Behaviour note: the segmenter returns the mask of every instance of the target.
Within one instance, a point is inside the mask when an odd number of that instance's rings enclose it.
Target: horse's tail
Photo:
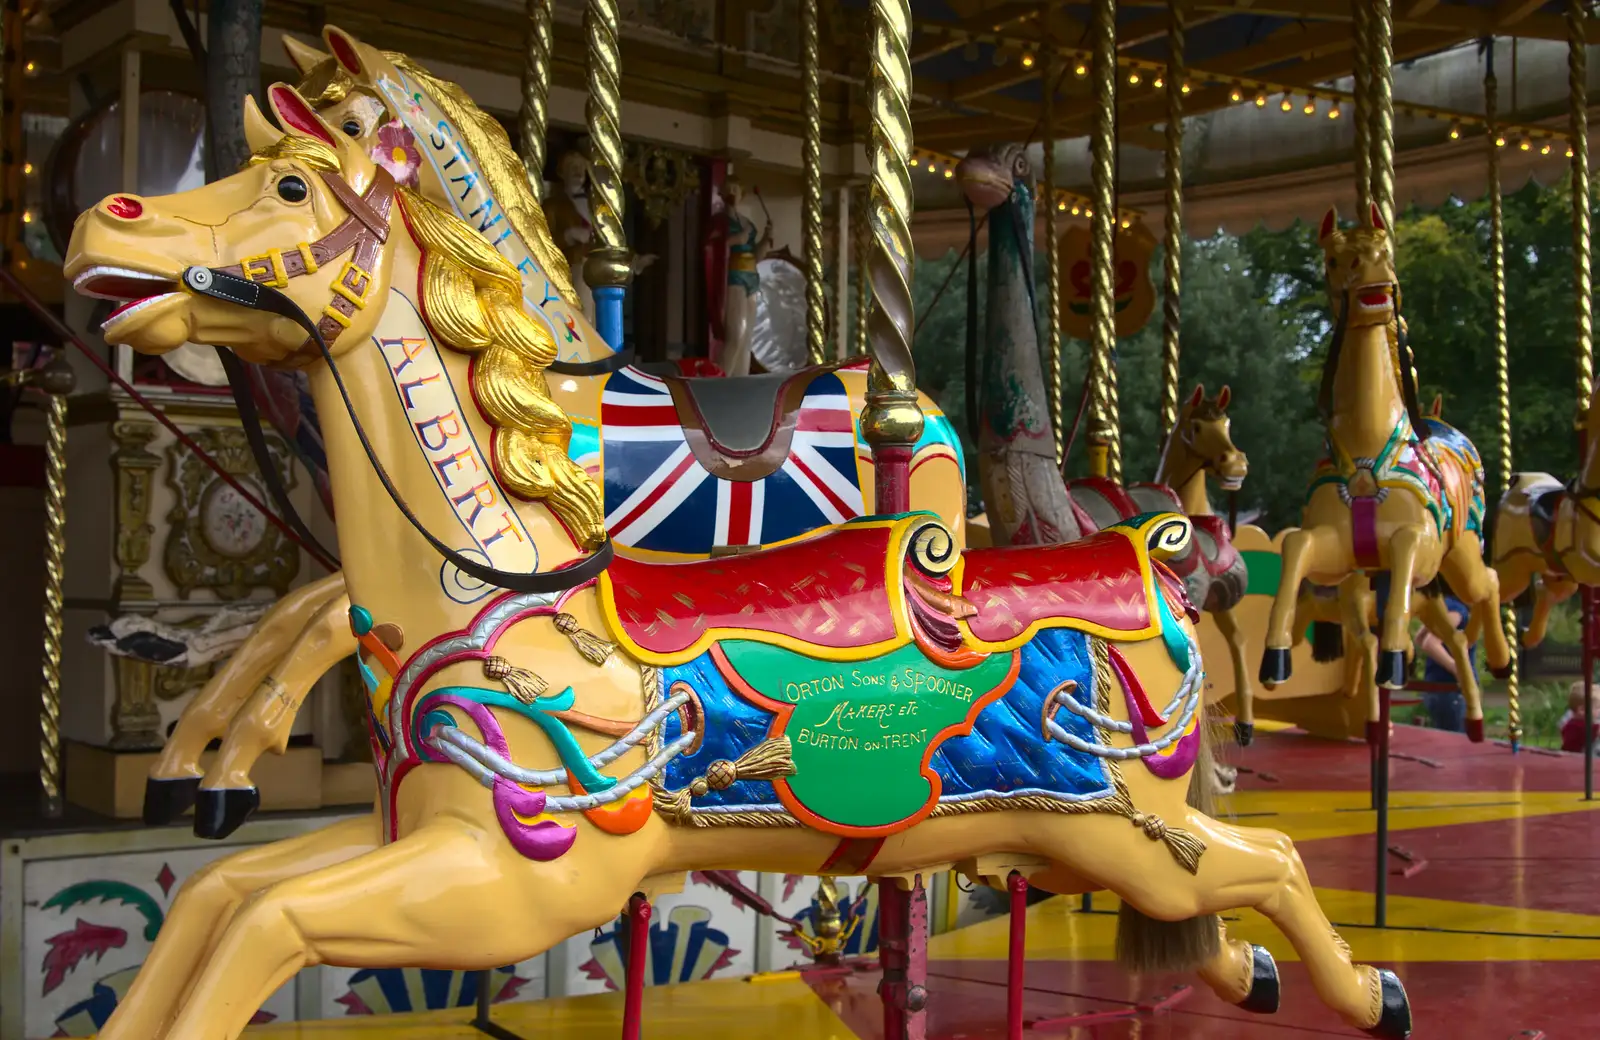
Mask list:
[[[1344,633],[1341,625],[1333,622],[1321,621],[1313,621],[1312,626],[1312,652],[1313,660],[1319,663],[1328,663],[1341,659],[1344,654]]]
[[[1116,949],[1117,960],[1129,971],[1193,971],[1217,956],[1221,949],[1220,919],[1212,913],[1178,921],[1164,921],[1151,918],[1124,901],[1119,910]],[[1212,727],[1203,710],[1198,722],[1199,746],[1190,778],[1187,803],[1207,816],[1214,815],[1215,760]]]

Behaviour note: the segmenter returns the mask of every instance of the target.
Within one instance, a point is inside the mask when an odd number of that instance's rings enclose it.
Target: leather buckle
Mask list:
[[[357,309],[364,309],[371,286],[371,274],[358,266],[353,261],[347,260],[331,286],[332,291],[347,300]]]
[[[242,277],[249,281],[281,289],[287,286],[289,281],[281,250],[272,249],[263,254],[247,258],[240,263]]]

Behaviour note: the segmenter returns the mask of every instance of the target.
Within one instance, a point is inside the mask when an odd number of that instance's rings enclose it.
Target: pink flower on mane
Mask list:
[[[389,172],[399,186],[417,187],[421,158],[412,131],[396,120],[379,127],[376,144],[372,147],[371,158],[375,163]]]

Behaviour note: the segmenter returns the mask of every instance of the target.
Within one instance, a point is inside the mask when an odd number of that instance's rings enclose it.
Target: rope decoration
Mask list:
[[[692,798],[702,797],[711,792],[724,790],[742,780],[772,780],[792,775],[795,771],[790,740],[787,736],[765,740],[747,751],[734,761],[719,759],[708,764],[706,773],[685,787],[673,792],[657,789],[654,793],[654,807],[672,823],[707,827],[712,822],[691,812]],[[717,823],[732,822],[718,818]]]

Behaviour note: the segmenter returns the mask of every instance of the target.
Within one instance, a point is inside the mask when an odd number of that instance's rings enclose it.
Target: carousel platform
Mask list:
[[[1319,740],[1294,731],[1264,733],[1253,748],[1231,752],[1242,773],[1225,809],[1242,822],[1281,829],[1295,837],[1323,905],[1361,960],[1396,969],[1410,992],[1419,1037],[1487,1040],[1578,1037],[1600,1035],[1600,1002],[1592,989],[1600,959],[1600,802],[1584,802],[1580,756],[1468,743],[1458,736],[1398,726],[1394,742],[1387,929],[1372,928],[1376,854],[1365,745]],[[1116,904],[1100,895],[1086,913],[1077,899],[1052,898],[1029,909],[1026,1016],[1032,1034],[1115,1040],[1236,1040],[1357,1035],[1317,1002],[1304,971],[1276,930],[1252,911],[1229,919],[1235,934],[1270,948],[1283,976],[1283,1008],[1272,1018],[1253,1017],[1221,1003],[1190,976],[1127,976],[1112,962]],[[873,967],[791,972],[646,989],[644,1031],[648,1037],[717,1040],[768,1035],[801,1040],[875,1040],[883,1035]],[[1007,920],[995,918],[931,938],[927,1036],[933,1040],[1003,1038]],[[413,1015],[376,1016],[254,1027],[252,1037],[306,1040],[465,1040],[486,1035],[473,1028],[471,1009]],[[607,994],[496,1006],[492,1021],[521,1038],[611,1040],[620,1033],[621,995]]]

